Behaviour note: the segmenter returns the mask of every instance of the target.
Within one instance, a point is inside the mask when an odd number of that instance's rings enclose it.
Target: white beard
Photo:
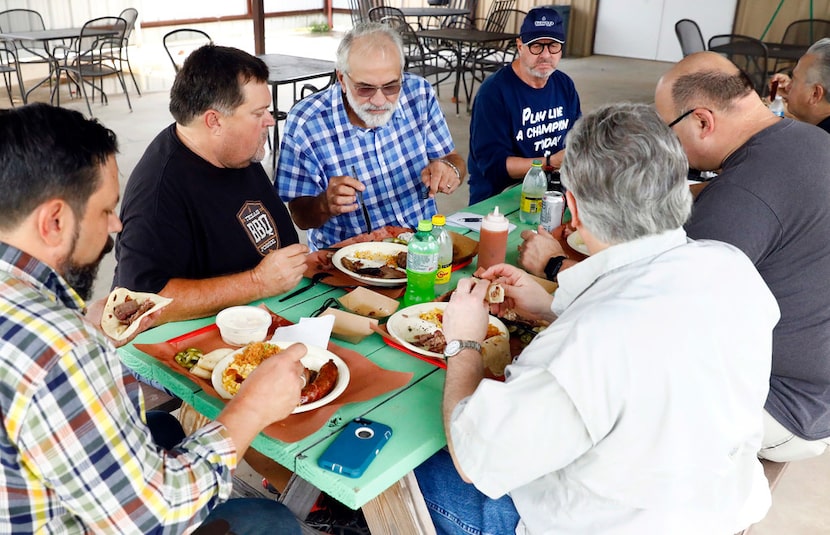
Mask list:
[[[390,120],[392,115],[397,107],[397,101],[394,103],[387,102],[384,106],[377,107],[368,102],[362,106],[358,103],[347,86],[345,90],[346,99],[354,112],[366,125],[369,128],[375,128],[383,126]],[[381,114],[371,113],[379,110],[384,110],[384,113]]]

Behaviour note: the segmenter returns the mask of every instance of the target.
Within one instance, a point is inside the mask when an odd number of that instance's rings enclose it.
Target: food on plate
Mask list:
[[[174,357],[175,361],[186,369],[191,369],[198,361],[202,355],[202,351],[196,348],[188,348],[177,353]]]
[[[437,307],[421,313],[414,317],[407,327],[409,334],[409,342],[427,351],[435,353],[443,353],[447,342],[442,330],[443,326],[442,323],[444,310]],[[498,326],[488,322],[488,325],[485,340],[503,334]]]
[[[246,378],[266,359],[278,354],[283,349],[279,345],[267,342],[256,342],[247,345],[242,349],[237,351],[232,360],[222,373],[221,380],[222,387],[231,397],[237,394]],[[317,370],[306,368],[304,372],[305,385],[301,392],[300,406],[319,400],[331,392],[337,384],[339,376],[339,371],[333,359],[329,359]]]
[[[348,270],[359,275],[366,277],[384,279],[397,279],[406,278],[406,252],[404,251],[392,254],[367,250],[357,250],[349,257],[344,256],[341,260],[342,265]]]
[[[262,361],[280,352],[282,349],[277,345],[265,342],[256,342],[247,345],[235,355],[234,359],[229,364],[222,375],[222,385],[228,393],[232,396],[236,395],[244,381]]]
[[[202,355],[190,369],[190,373],[202,378],[210,380],[213,370],[219,362],[229,354],[233,352],[233,349],[227,348],[220,348],[203,355]]]
[[[300,398],[300,405],[312,403],[328,395],[333,389],[337,382],[339,374],[338,368],[333,360],[331,358],[316,371],[306,368],[304,376],[307,384],[302,388]]]
[[[151,293],[135,292],[120,287],[114,289],[109,295],[105,304],[101,321],[101,327],[105,334],[116,340],[123,340],[134,334],[138,329],[141,319],[154,312],[168,305],[173,300]]]
[[[482,344],[482,354],[484,366],[495,376],[499,377],[503,376],[505,367],[512,362],[512,357],[510,352],[509,337],[504,333],[487,338]]]

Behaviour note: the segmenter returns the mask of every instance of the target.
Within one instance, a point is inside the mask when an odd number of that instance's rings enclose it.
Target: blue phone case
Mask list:
[[[392,435],[392,429],[384,424],[361,418],[357,418],[346,425],[319,458],[318,465],[322,468],[353,478],[359,478]]]

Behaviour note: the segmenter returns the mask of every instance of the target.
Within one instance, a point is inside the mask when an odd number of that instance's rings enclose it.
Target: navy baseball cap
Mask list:
[[[564,43],[566,38],[564,25],[561,17],[557,11],[548,7],[539,7],[529,11],[521,27],[520,36],[522,43],[526,45],[541,39],[551,39],[560,43]]]

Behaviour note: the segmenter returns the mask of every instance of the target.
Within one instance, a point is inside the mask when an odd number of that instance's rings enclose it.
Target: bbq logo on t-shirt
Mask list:
[[[279,237],[274,220],[272,216],[261,202],[250,201],[245,203],[240,211],[238,212],[237,217],[248,235],[252,243],[257,249],[260,254],[264,256],[270,252],[279,249],[280,245]]]

